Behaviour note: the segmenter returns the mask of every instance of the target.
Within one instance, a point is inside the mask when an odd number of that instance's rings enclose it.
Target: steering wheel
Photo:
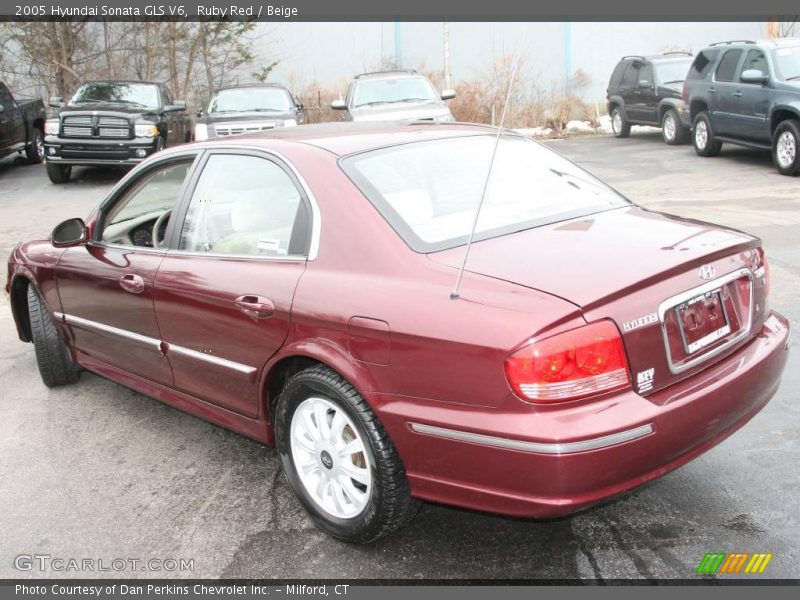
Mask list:
[[[168,209],[159,216],[155,222],[153,226],[152,233],[152,242],[154,248],[158,248],[162,247],[164,241],[162,237],[160,240],[159,233],[162,226],[169,218],[173,209]]]

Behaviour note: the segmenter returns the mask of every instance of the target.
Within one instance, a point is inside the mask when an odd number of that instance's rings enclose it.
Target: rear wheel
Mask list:
[[[275,418],[277,445],[284,473],[293,491],[319,527],[335,537],[351,542],[368,543],[383,537],[402,527],[414,516],[418,503],[411,499],[403,465],[388,435],[366,402],[350,384],[329,368],[319,365],[302,371],[290,378],[278,399]]]
[[[662,136],[665,142],[670,145],[677,145],[685,143],[688,139],[689,131],[687,127],[683,125],[677,112],[672,108],[666,111],[662,120]]]
[[[46,167],[47,173],[51,182],[55,184],[61,184],[66,182],[70,179],[72,167],[71,166],[55,164],[47,162]]]
[[[617,138],[627,138],[630,134],[631,126],[624,115],[624,111],[619,107],[615,107],[612,111],[611,117],[612,131]]]
[[[773,139],[772,150],[774,162],[779,173],[783,175],[796,175],[800,169],[800,155],[798,152],[798,145],[800,145],[800,120],[794,119],[789,119],[780,123],[776,129]]]
[[[29,145],[27,146],[25,151],[28,162],[32,164],[39,164],[43,162],[45,155],[45,150],[43,134],[39,129],[34,128],[32,131],[32,139]]]
[[[722,143],[715,139],[708,114],[702,111],[696,118],[694,122],[693,133],[693,141],[696,152],[699,156],[709,157],[718,155],[721,151]]]
[[[33,285],[29,285],[27,295],[31,332],[38,367],[42,380],[47,387],[55,387],[79,381],[80,369],[71,358],[66,345],[60,335],[51,316],[40,295]]]

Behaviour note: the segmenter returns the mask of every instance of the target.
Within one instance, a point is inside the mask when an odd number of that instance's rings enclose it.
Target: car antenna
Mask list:
[[[519,62],[520,54],[518,53],[514,61],[508,88],[498,129],[490,161],[488,170],[470,233],[465,250],[462,264],[459,271],[454,290],[450,293],[450,300],[457,300],[460,296],[460,289],[463,276],[476,229],[490,179],[494,162],[503,128],[512,90],[516,75]]]

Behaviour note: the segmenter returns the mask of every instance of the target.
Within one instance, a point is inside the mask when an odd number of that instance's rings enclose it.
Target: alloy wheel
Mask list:
[[[794,163],[796,156],[796,152],[797,146],[795,137],[791,131],[784,131],[778,139],[776,146],[776,159],[780,167],[785,168],[791,167]]]
[[[613,112],[612,117],[612,126],[614,133],[619,133],[622,127],[622,118],[618,108]]]
[[[695,141],[698,148],[703,149],[705,148],[708,142],[708,129],[706,123],[701,120],[696,123],[695,128]]]
[[[670,114],[667,114],[664,119],[663,128],[665,138],[669,141],[671,141],[675,139],[677,128],[674,117]]]
[[[45,148],[44,139],[40,136],[38,136],[35,141],[35,150],[38,157],[41,162],[45,157]]]
[[[369,501],[372,489],[371,467],[364,441],[352,420],[340,407],[325,398],[312,397],[303,401],[297,408],[292,416],[290,434],[292,460],[299,478],[307,493],[319,508],[332,516],[343,519],[353,518],[363,512]]]

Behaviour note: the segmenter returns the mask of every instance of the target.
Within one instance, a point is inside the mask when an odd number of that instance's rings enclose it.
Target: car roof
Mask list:
[[[260,133],[214,139],[204,142],[212,146],[217,143],[226,144],[239,143],[252,146],[262,146],[267,150],[277,141],[294,143],[318,147],[338,156],[342,156],[385,147],[415,142],[479,135],[497,135],[497,128],[486,125],[459,123],[443,123],[419,122],[407,124],[396,122],[358,123],[345,122],[341,123],[325,123],[275,129]]]
[[[763,47],[776,48],[790,46],[796,46],[800,45],[800,38],[777,38],[773,39],[751,40],[737,40],[716,42],[708,45],[705,49],[715,48],[720,49],[724,49],[730,47]]]
[[[402,78],[423,77],[425,76],[414,70],[388,70],[384,71],[381,71],[365,73],[357,75],[353,78],[355,82],[366,80],[394,78]]]
[[[669,61],[692,60],[694,55],[688,52],[666,52],[666,53],[654,55],[632,55],[624,56],[619,62],[632,61],[664,62]]]
[[[159,85],[164,85],[157,82],[150,81],[136,80],[114,79],[93,79],[91,80],[87,80],[83,82],[84,84],[95,83],[102,83],[125,84],[136,84]]]
[[[232,90],[237,89],[260,88],[275,88],[282,89],[288,91],[287,87],[281,84],[263,82],[265,83],[254,83],[231,85],[221,87],[216,89],[215,91]]]

